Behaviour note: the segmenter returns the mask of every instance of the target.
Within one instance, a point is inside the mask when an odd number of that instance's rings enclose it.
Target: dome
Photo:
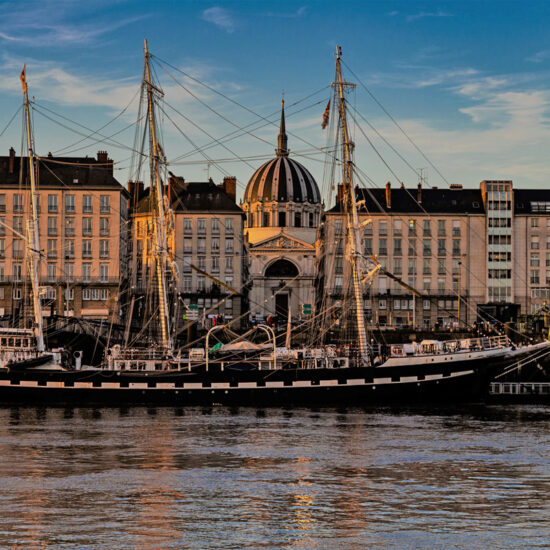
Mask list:
[[[285,202],[308,203],[316,204],[321,202],[319,189],[313,177],[307,169],[296,161],[288,157],[287,140],[285,129],[284,106],[283,102],[280,131],[278,139],[278,147],[276,151],[277,156],[264,164],[256,171],[249,181],[244,194],[244,201],[249,203],[256,202]]]

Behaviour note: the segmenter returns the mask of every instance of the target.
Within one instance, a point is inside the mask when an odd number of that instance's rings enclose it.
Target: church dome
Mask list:
[[[283,103],[280,132],[278,139],[278,147],[276,151],[277,156],[264,164],[256,171],[249,181],[244,194],[244,202],[250,203],[257,202],[289,202],[317,204],[321,202],[319,189],[311,173],[302,165],[288,156],[287,139],[285,128],[284,107]]]

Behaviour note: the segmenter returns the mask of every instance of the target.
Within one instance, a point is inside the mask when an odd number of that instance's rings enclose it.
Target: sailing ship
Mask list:
[[[352,337],[352,342],[344,346],[322,344],[295,349],[277,347],[276,335],[268,325],[258,325],[269,337],[269,344],[263,346],[241,339],[235,343],[210,347],[210,335],[224,325],[208,330],[204,350],[192,349],[186,354],[176,352],[173,341],[167,276],[173,277],[167,235],[170,215],[160,172],[162,149],[157,142],[154,94],[160,92],[150,80],[149,53],[145,42],[145,70],[144,85],[147,92],[151,173],[150,200],[152,223],[152,245],[150,255],[153,276],[151,309],[155,319],[146,326],[155,326],[152,337],[140,346],[130,346],[127,341],[109,348],[104,363],[98,368],[67,369],[60,371],[36,370],[0,371],[0,400],[93,403],[140,403],[184,405],[191,404],[276,405],[285,403],[327,405],[340,403],[366,405],[373,403],[442,400],[466,401],[484,395],[493,375],[521,361],[534,360],[550,354],[550,341],[516,347],[506,336],[483,337],[441,342],[427,341],[416,344],[381,346],[368,341],[363,299],[363,287],[384,268],[375,259],[362,257],[357,199],[355,195],[353,151],[347,119],[346,89],[349,85],[342,77],[340,47],[336,53],[336,78],[332,85],[338,118],[337,129],[341,139],[340,162],[342,167],[343,213],[351,307],[344,305],[341,320]]]
[[[24,102],[24,113],[27,142],[28,166],[28,172],[30,187],[30,216],[27,221],[26,235],[21,234],[13,228],[3,223],[4,227],[22,239],[25,244],[28,270],[30,276],[33,319],[33,328],[24,328],[16,327],[0,328],[0,368],[10,371],[40,367],[55,368],[61,360],[60,351],[48,352],[45,345],[42,309],[39,283],[40,263],[41,257],[38,218],[38,205],[36,179],[36,165],[33,140],[32,136],[27,81],[25,66],[21,74],[21,79]]]

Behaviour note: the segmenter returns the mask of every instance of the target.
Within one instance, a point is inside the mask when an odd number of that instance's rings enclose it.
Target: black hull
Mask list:
[[[51,360],[53,356],[50,354],[46,354],[33,358],[20,361],[7,363],[6,367],[9,372],[17,372],[26,370],[31,368],[35,368],[41,366],[45,364]]]
[[[486,397],[491,377],[508,364],[502,357],[498,357],[442,363],[403,364],[390,367],[306,369],[287,368],[276,370],[238,370],[222,369],[220,364],[211,364],[207,372],[172,371],[168,372],[121,372],[91,370],[73,371],[32,371],[12,373],[0,373],[0,402],[89,405],[96,404],[115,406],[130,404],[174,405],[179,406],[209,404],[266,406],[273,405],[330,405],[347,404],[366,405],[380,403],[407,403],[437,401],[466,402]]]

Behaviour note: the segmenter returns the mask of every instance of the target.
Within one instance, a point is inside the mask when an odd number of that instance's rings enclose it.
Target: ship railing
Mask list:
[[[544,395],[550,397],[550,382],[491,382],[489,391],[491,395],[510,395],[537,396]]]
[[[454,353],[462,353],[474,351],[486,351],[500,349],[504,348],[510,345],[510,341],[507,336],[502,335],[498,336],[481,337],[456,340],[447,340],[443,341],[435,340],[428,340],[423,342],[410,344],[395,344],[390,347],[390,356],[421,355],[434,355]]]

